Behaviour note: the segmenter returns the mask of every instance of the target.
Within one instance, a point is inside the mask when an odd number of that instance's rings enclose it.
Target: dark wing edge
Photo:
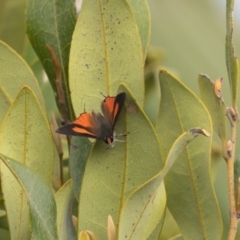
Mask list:
[[[113,117],[113,128],[114,128],[120,113],[124,104],[126,97],[126,93],[124,92],[119,93],[116,97],[114,102]],[[116,109],[114,108],[117,108],[118,107],[117,111],[115,114]]]
[[[95,134],[91,133],[91,131],[89,129],[77,124],[71,123],[73,124],[68,124],[61,127],[56,130],[56,132],[61,134],[75,136],[80,136],[92,138],[96,139],[98,138]]]

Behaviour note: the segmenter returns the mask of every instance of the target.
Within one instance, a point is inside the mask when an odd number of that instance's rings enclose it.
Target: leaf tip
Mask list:
[[[108,215],[108,240],[114,240],[116,239],[116,235],[115,226],[111,215]]]

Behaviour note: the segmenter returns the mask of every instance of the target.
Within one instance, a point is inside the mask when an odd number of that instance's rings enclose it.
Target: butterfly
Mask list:
[[[81,113],[79,117],[71,123],[63,126],[56,130],[57,133],[68,135],[79,136],[83,136],[87,137],[101,140],[113,147],[117,141],[122,141],[117,139],[114,130],[115,126],[120,113],[123,107],[126,96],[126,92],[123,92],[118,94],[118,95],[114,97],[108,96],[102,101],[101,106],[102,113],[97,113],[93,111],[89,113],[90,112],[85,112]],[[126,133],[119,135],[126,135]]]

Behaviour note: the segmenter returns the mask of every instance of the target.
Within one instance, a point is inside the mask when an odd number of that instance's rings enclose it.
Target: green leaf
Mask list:
[[[87,160],[92,147],[92,145],[88,139],[84,137],[79,137],[73,136],[71,140],[69,163],[69,164],[71,175],[72,180],[73,178],[73,186],[74,194],[77,200],[78,200],[80,192],[81,185],[84,172],[86,163]]]
[[[69,112],[69,120],[72,117],[70,97],[68,89],[68,68],[70,45],[71,40],[76,20],[74,2],[66,0],[45,0],[41,1],[35,0],[28,0],[27,3],[27,10],[26,21],[27,33],[29,37],[31,43],[44,67],[53,88],[54,92],[56,92],[56,79],[55,72],[51,57],[46,47],[47,44],[52,48],[57,56],[59,62],[61,66],[62,74],[62,86],[64,90],[65,95],[65,99]]]
[[[8,97],[5,92],[0,85],[0,102],[1,106],[0,117],[0,124],[6,113],[11,104],[11,100]]]
[[[124,205],[121,215],[119,226],[119,239],[147,239],[157,226],[161,220],[164,216],[166,204],[166,195],[163,180],[166,175],[167,174],[182,150],[199,134],[195,132],[200,130],[194,129],[190,131],[182,134],[174,143],[168,154],[165,164],[163,168],[158,174],[138,188],[138,189],[131,194]]]
[[[70,179],[61,187],[55,195],[55,197],[57,208],[57,224],[58,230],[59,240],[69,240],[76,239],[76,234],[74,230],[72,219],[72,213],[71,209],[72,197],[73,196],[72,191],[72,187],[73,183],[71,179]]]
[[[3,175],[6,180],[10,176],[14,176],[14,180],[19,182],[23,188],[27,196],[29,201],[30,215],[31,221],[32,237],[35,239],[58,239],[57,235],[56,218],[56,205],[54,199],[52,190],[36,175],[28,168],[22,164],[16,161],[9,159],[8,157],[4,158],[0,155],[1,161],[1,170]],[[29,237],[27,238],[18,235],[14,237],[11,235],[12,239],[30,239]],[[21,221],[25,221],[24,217]],[[13,181],[10,178],[9,181]],[[15,190],[13,187],[12,191]]]
[[[44,74],[45,74],[44,71],[43,67],[39,59],[30,42],[29,40],[25,45],[24,53],[23,56],[28,65],[32,70],[34,73],[34,74],[38,80],[40,86],[42,91],[43,91],[44,85],[49,84],[50,86],[50,82],[48,81],[46,81]],[[49,102],[45,100],[47,102],[47,103]],[[45,97],[43,98],[45,99]],[[46,107],[48,107],[47,105]],[[52,88],[51,89],[52,91]]]
[[[153,124],[155,125],[158,113],[159,106],[160,102],[160,90],[158,78],[157,79],[156,73],[152,72],[148,74],[145,81],[145,93],[144,110],[147,115]]]
[[[161,233],[163,225],[165,221],[165,212],[164,215],[161,220],[161,222],[160,220],[157,226],[153,231],[149,237],[148,236],[147,240],[158,239],[160,238]]]
[[[201,96],[203,102],[207,108],[211,117],[213,124],[214,129],[220,138],[221,138],[222,142],[223,149],[227,150],[226,149],[226,108],[224,102],[219,100],[219,99],[214,93],[214,83],[205,75],[199,75],[198,83]]]
[[[142,49],[144,58],[143,61],[145,61],[145,57],[147,53],[147,49],[149,44],[150,36],[150,24],[151,26],[150,19],[150,13],[148,5],[148,2],[145,0],[129,0],[129,4],[131,5],[133,13],[134,13],[140,36],[142,45]]]
[[[1,209],[0,212],[0,218],[7,216],[6,215],[6,211]]]
[[[130,239],[134,240],[141,239],[147,239],[161,221],[164,216],[166,204],[166,194],[163,180],[159,183],[155,181],[151,182],[147,186],[145,185],[139,189],[133,194],[124,206],[121,215],[119,226],[119,239]]]
[[[240,189],[239,183],[240,173],[240,159],[238,155],[238,158],[235,160],[234,165],[234,185],[235,195],[236,205],[237,211],[239,211],[240,205],[240,193],[239,189]]]
[[[233,108],[234,107],[236,107],[238,96],[238,73],[239,69],[238,60],[235,56],[234,53],[234,49],[232,40],[233,26],[233,22],[232,13],[234,6],[234,0],[227,0],[226,3],[226,41],[225,45],[226,55],[226,63],[229,81],[231,91]]]
[[[0,153],[5,155],[20,162],[28,167],[49,186],[51,184],[51,180],[53,168],[54,150],[54,145],[47,119],[45,117],[34,93],[27,87],[23,87],[12,104],[0,127]],[[12,239],[17,239],[18,234],[24,234],[29,232],[28,211],[26,196],[23,189],[15,179],[13,175],[9,173],[6,177],[2,176],[2,187],[5,200],[5,204],[8,214],[8,218],[10,226]],[[29,239],[27,238],[23,237],[23,239]]]
[[[10,234],[9,233],[6,229],[2,228],[0,228],[0,235],[2,239],[7,240],[11,240]]]
[[[222,222],[218,204],[216,198],[211,179],[210,168],[211,138],[197,138],[195,141],[188,145],[178,158],[174,165],[168,174],[165,179],[165,183],[168,201],[167,204],[170,211],[177,223],[184,238],[185,239],[221,239],[222,233]],[[159,72],[159,77],[161,88],[161,98],[160,109],[156,127],[159,136],[162,156],[165,159],[175,140],[183,132],[197,126],[206,130],[212,135],[212,126],[210,117],[201,101],[185,86],[178,80],[167,72],[163,70]]]
[[[0,41],[0,103],[1,107],[0,116],[0,124],[10,105],[13,101],[20,90],[24,86],[29,86],[36,95],[42,107],[44,107],[44,100],[37,81],[28,65],[26,63],[17,53],[4,43]]]
[[[94,232],[99,239],[107,239],[107,216],[111,215],[116,226],[118,226],[120,216],[119,214],[127,197],[135,190],[158,173],[162,167],[162,163],[159,148],[159,143],[154,129],[150,121],[143,112],[141,107],[133,98],[128,88],[123,85],[119,90],[127,93],[126,104],[126,113],[124,108],[121,113],[116,128],[116,134],[130,131],[126,138],[126,142],[117,142],[114,148],[108,149],[105,143],[101,141],[97,141],[94,146],[87,161],[83,178],[80,195],[79,202],[78,230],[88,229]]]
[[[69,72],[70,80],[70,87],[73,106],[76,114],[82,112],[85,106],[86,111],[94,109],[99,105],[99,99],[101,99],[100,91],[105,95],[115,95],[117,91],[118,87],[121,82],[126,83],[134,94],[140,105],[143,105],[144,95],[143,68],[143,56],[141,42],[135,19],[128,3],[124,0],[114,0],[110,1],[100,0],[97,4],[95,0],[84,0],[82,6],[73,36],[70,55]]]
[[[17,0],[19,1],[11,0],[1,0],[0,3],[0,39],[20,54],[22,54],[23,53],[24,45],[26,41],[25,26],[24,27],[25,15],[25,0]]]

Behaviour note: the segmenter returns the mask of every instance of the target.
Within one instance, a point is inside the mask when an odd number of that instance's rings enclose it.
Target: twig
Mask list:
[[[59,107],[59,110],[64,121],[64,125],[65,124],[69,123],[68,114],[68,110],[66,104],[64,92],[62,86],[62,70],[61,65],[55,52],[52,47],[47,44],[46,46],[51,56],[55,71],[56,79],[55,81],[56,83],[57,97],[58,101],[57,103]],[[60,169],[61,179],[63,182],[63,159],[60,155]],[[70,136],[66,136],[68,144],[68,149],[70,153]]]
[[[228,240],[234,240],[236,235],[238,225],[238,221],[236,209],[235,191],[234,182],[234,161],[235,157],[236,141],[237,128],[238,122],[236,114],[234,119],[231,115],[232,114],[227,114],[231,127],[231,154],[228,154],[228,156],[226,160],[227,164],[228,180],[229,202],[230,218],[230,224],[228,236]]]
[[[62,76],[61,78],[62,69],[59,61],[56,54],[52,48],[51,46],[47,45],[46,46],[51,56],[53,63],[55,71],[56,78],[55,83],[56,81],[56,86],[58,102],[56,103],[58,104],[61,115],[65,123],[65,124],[69,123],[68,116],[68,112],[66,104],[64,92],[62,86]]]

